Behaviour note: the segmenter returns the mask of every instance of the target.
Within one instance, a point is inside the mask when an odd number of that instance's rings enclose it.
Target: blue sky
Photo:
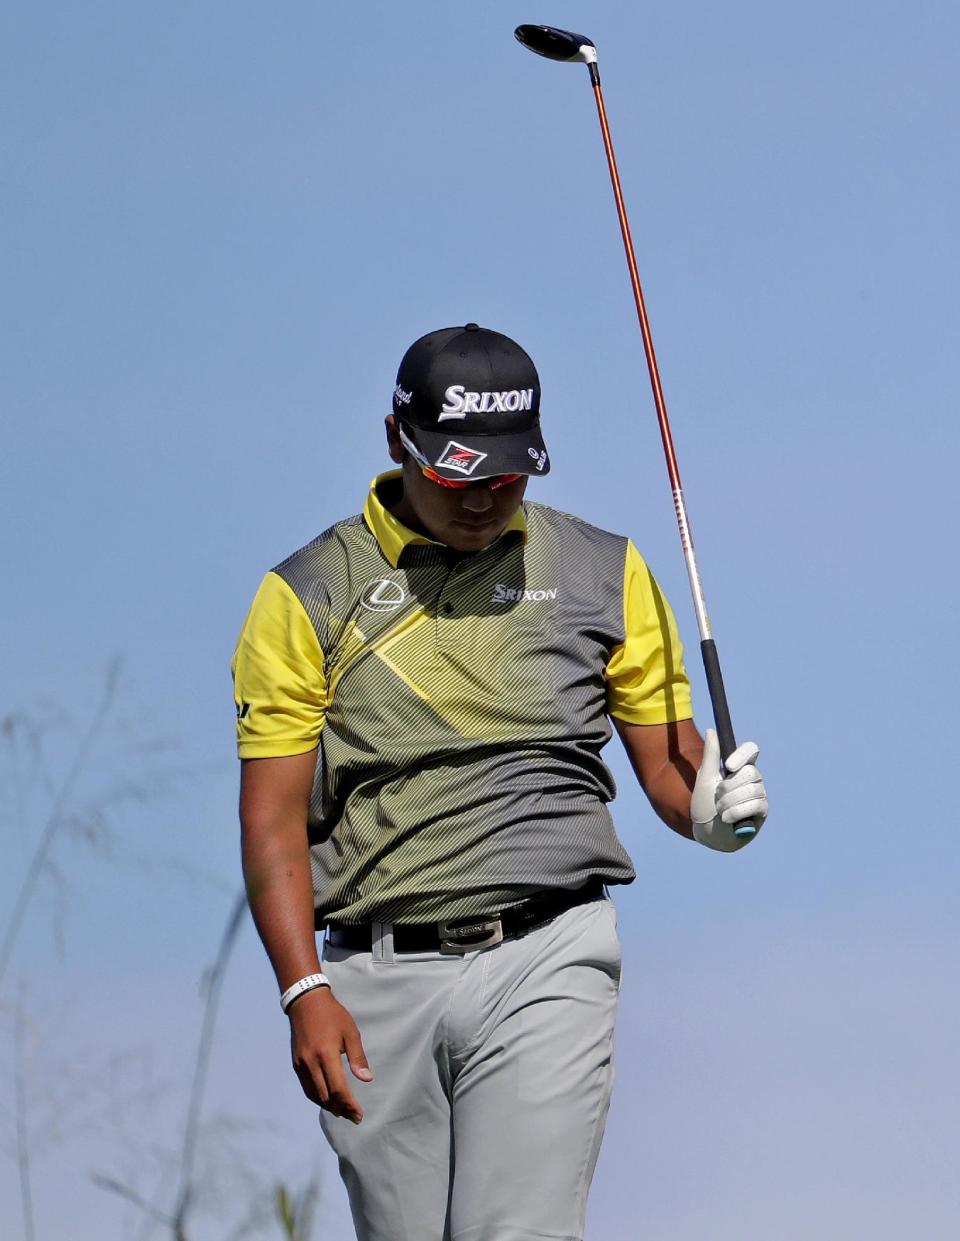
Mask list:
[[[0,19],[2,162],[0,552],[6,596],[1,713],[36,726],[54,783],[66,769],[113,660],[122,661],[118,696],[69,800],[73,830],[62,831],[0,991],[0,1073],[14,1082],[19,1004],[37,1237],[110,1240],[150,1234],[134,1211],[89,1183],[90,1169],[109,1170],[161,1198],[164,1151],[176,1145],[199,1020],[198,978],[214,953],[238,878],[229,652],[261,573],[336,519],[359,509],[370,476],[385,464],[381,425],[403,349],[431,327],[474,320],[514,335],[538,362],[553,472],[531,495],[633,537],[669,592],[686,638],[700,724],[708,709],[673,514],[587,74],[527,56],[511,38],[518,21],[542,21],[586,31],[595,44],[708,600],[739,735],[759,740],[773,814],[757,845],[732,859],[697,850],[658,827],[613,745],[618,827],[640,870],[637,884],[617,896],[626,956],[617,1095],[592,1199],[588,1236],[606,1241],[945,1239],[955,1234],[960,1182],[945,1154],[958,1144],[957,851],[954,807],[956,354],[958,335],[957,7],[943,3],[575,5],[307,3],[101,4],[8,5]],[[211,1202],[197,1210],[197,1237],[223,1238],[223,1208],[240,1200],[240,1149],[268,1181],[321,1166],[327,1241],[351,1236],[335,1174],[290,1069],[271,976],[249,925],[230,964],[208,1101]],[[40,835],[50,802],[19,722],[4,751],[2,908],[10,906]],[[14,1090],[0,1087],[0,1198],[19,1236]]]

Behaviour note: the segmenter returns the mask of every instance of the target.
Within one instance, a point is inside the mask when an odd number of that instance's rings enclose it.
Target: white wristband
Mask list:
[[[292,1003],[300,996],[308,992],[321,987],[330,987],[331,985],[327,977],[321,973],[314,973],[301,978],[280,995],[280,1002],[283,1012],[287,1013]]]

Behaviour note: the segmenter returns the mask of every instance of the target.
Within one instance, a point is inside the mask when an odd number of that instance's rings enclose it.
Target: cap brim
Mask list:
[[[430,431],[405,423],[404,428],[432,469],[441,476],[452,480],[477,479],[513,473],[544,477],[550,470],[550,460],[538,423],[522,431],[492,435],[457,435],[454,429],[440,432]]]

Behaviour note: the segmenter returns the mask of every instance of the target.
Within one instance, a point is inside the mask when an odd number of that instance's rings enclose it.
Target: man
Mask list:
[[[606,809],[615,787],[599,753],[615,724],[652,808],[674,831],[726,852],[741,847],[732,825],[748,816],[761,825],[768,807],[752,743],[739,748],[722,777],[716,737],[708,731],[706,749],[693,724],[679,641],[670,607],[631,542],[523,498],[528,480],[550,470],[539,423],[540,383],[533,362],[510,338],[472,324],[431,333],[411,345],[401,364],[386,429],[389,455],[399,468],[374,480],[363,514],[337,523],[266,576],[244,625],[234,659],[240,757],[243,864],[252,912],[274,968],[291,1026],[294,1067],[337,1153],[361,1241],[511,1241],[581,1237],[587,1192],[600,1145],[612,1078],[612,1039],[620,966],[615,919],[606,888],[636,877]],[[321,971],[314,927],[327,927]]]

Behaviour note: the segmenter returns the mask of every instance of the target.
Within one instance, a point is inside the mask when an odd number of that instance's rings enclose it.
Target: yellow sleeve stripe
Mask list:
[[[608,713],[626,722],[638,724],[668,723],[692,717],[690,686],[684,669],[682,645],[671,608],[654,577],[632,542],[628,541],[624,573],[624,641],[614,649],[606,668],[608,687]]]
[[[327,699],[323,653],[313,624],[291,587],[275,573],[269,573],[263,580],[240,632],[232,662],[237,720],[237,741],[239,758],[279,757],[307,752],[317,747],[323,726]]]

